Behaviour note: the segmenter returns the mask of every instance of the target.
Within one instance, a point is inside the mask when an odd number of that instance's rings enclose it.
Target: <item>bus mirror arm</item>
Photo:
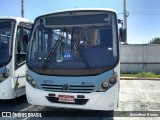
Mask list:
[[[118,19],[118,24],[121,24],[123,27],[123,20]]]

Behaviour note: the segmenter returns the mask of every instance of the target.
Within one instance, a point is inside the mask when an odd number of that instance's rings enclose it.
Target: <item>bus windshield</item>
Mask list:
[[[1,55],[0,62],[0,66],[2,66],[6,64],[8,62],[9,62],[11,55],[11,49],[12,35],[14,23],[14,21],[8,20],[0,20],[0,57]]]
[[[79,13],[75,13],[68,15],[69,14],[45,16],[37,20],[35,24],[31,39],[31,46],[29,50],[28,59],[27,61],[29,66],[39,73],[41,71],[54,70],[54,72],[48,74],[53,74],[57,71],[56,75],[61,70],[61,73],[69,75],[74,75],[74,73],[80,75],[91,73],[97,74],[96,70],[100,70],[105,68],[105,70],[111,69],[113,67],[117,64],[119,59],[118,56],[118,44],[116,23],[117,25],[116,17],[114,13],[107,12],[103,13],[95,12],[90,12],[88,13],[83,12]],[[81,72],[78,70],[86,70],[87,72]],[[65,70],[64,73],[62,71]],[[66,71],[71,71],[69,72]]]

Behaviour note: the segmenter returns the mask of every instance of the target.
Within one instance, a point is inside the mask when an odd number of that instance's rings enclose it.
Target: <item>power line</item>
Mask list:
[[[147,13],[135,12],[130,12],[130,14],[134,14],[141,15],[160,15],[160,13]]]
[[[142,15],[155,16],[159,16],[160,14],[160,13],[149,13],[137,12],[128,12],[128,16],[130,14],[138,15]],[[124,13],[118,13],[119,16],[120,14],[124,15]]]

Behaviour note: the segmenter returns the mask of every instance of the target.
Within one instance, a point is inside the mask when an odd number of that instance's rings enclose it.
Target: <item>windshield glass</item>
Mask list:
[[[0,57],[1,55],[0,60],[0,66],[2,66],[9,62],[11,55],[11,47],[12,35],[14,23],[14,21],[6,20],[0,20]]]
[[[46,69],[65,70],[87,69],[89,71],[95,70],[93,69],[98,69],[110,67],[116,65],[119,58],[118,57],[117,31],[115,14],[108,13],[106,14],[93,14],[91,15],[81,15],[77,16],[77,15],[71,17],[65,16],[55,16],[47,17],[40,19],[34,29],[31,40],[31,46],[29,52],[27,61],[29,66],[36,67],[40,68],[44,70]],[[44,21],[45,25],[41,22]]]

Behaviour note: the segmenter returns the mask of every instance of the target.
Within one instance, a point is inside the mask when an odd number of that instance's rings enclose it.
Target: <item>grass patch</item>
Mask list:
[[[139,73],[135,74],[137,73],[131,73],[121,74],[121,77],[132,77],[145,78],[160,78],[160,75],[158,74],[156,74],[152,72],[143,72]]]

